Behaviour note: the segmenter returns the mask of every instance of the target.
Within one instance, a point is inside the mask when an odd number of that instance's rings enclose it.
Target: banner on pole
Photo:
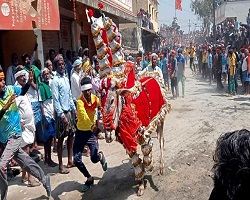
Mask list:
[[[182,11],[182,4],[181,6],[182,0],[175,0],[175,9],[178,10]]]

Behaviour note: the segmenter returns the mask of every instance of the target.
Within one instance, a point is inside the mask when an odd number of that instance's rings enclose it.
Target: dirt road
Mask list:
[[[51,173],[52,191],[52,199],[60,199],[65,200],[69,199],[104,200],[142,199],[167,200],[207,200],[212,188],[212,168],[213,162],[212,157],[217,138],[223,133],[237,129],[250,128],[245,119],[248,119],[248,113],[250,109],[250,98],[242,95],[231,97],[227,97],[225,92],[218,93],[215,89],[215,83],[211,85],[199,79],[199,75],[195,77],[191,75],[190,70],[187,70],[186,89],[185,98],[179,98],[176,100],[171,100],[172,108],[171,113],[166,117],[165,134],[165,174],[159,177],[158,162],[159,148],[158,141],[154,139],[154,148],[153,153],[155,160],[155,169],[153,173],[145,177],[147,181],[147,187],[143,197],[137,197],[135,193],[137,189],[137,185],[133,177],[133,170],[123,147],[117,143],[107,144],[103,141],[100,141],[100,149],[104,151],[107,158],[109,167],[106,173],[102,172],[100,164],[95,165],[90,162],[89,158],[85,157],[83,159],[92,175],[96,178],[95,186],[84,194],[80,192],[82,183],[84,183],[85,179],[76,168],[71,169],[70,174],[66,175],[57,174],[57,168],[53,169],[44,168],[46,172]],[[20,176],[10,183],[8,199],[45,199],[45,192],[42,186],[35,188],[29,188],[21,184]]]

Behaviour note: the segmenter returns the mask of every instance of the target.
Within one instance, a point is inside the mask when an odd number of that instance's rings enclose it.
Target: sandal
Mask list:
[[[68,174],[70,171],[64,167],[65,168],[60,169],[59,172],[61,174]]]

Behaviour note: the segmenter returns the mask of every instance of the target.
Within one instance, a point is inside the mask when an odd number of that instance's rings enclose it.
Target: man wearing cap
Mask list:
[[[20,122],[20,116],[18,108],[15,100],[17,96],[21,95],[25,95],[28,90],[33,79],[33,71],[31,70],[29,74],[29,79],[27,83],[23,87],[11,86],[12,85],[6,86],[5,83],[4,78],[4,73],[0,71],[0,142],[3,143],[5,148],[0,158],[0,167],[1,171],[0,176],[0,185],[1,199],[4,200],[7,198],[7,193],[8,187],[7,176],[6,172],[7,166],[12,158],[18,163],[20,167],[24,169],[39,180],[43,185],[46,190],[48,197],[51,195],[50,177],[44,174],[43,170],[39,166],[29,155],[22,150],[20,146],[22,141],[22,128]]]
[[[22,141],[20,147],[28,154],[30,154],[30,149],[34,141],[35,135],[35,128],[33,111],[31,105],[31,104],[26,94],[25,95],[16,97],[16,103],[18,107],[20,115],[21,121],[20,119],[22,130]],[[15,77],[16,81],[15,85],[23,87],[26,84],[28,75],[27,71],[26,71],[22,65],[18,65],[15,71]],[[36,182],[32,176],[28,172],[28,186],[33,187],[39,186],[41,184]],[[23,168],[22,175],[22,179],[24,183],[26,180],[26,172]]]
[[[59,166],[59,173],[64,174],[68,174],[69,170],[65,168],[62,161],[62,157],[63,143],[65,137],[68,137],[67,142],[68,158],[68,162],[67,167],[69,168],[73,167],[73,163],[72,159],[73,155],[73,137],[75,130],[75,122],[73,116],[74,113],[77,118],[77,113],[76,108],[74,104],[71,91],[68,77],[65,74],[65,69],[64,60],[62,55],[58,54],[55,59],[56,69],[57,72],[52,81],[51,86],[52,95],[54,106],[56,113],[57,135],[58,142],[57,147]]]
[[[35,66],[30,64],[30,57],[29,55],[25,53],[22,57],[22,60],[24,68],[27,72],[31,69],[34,71],[34,75],[33,80],[31,83],[31,87],[29,89],[27,93],[27,95],[30,100],[32,106],[33,114],[34,112],[36,131],[36,135],[34,145],[34,149],[35,147],[38,151],[39,150],[43,147],[39,147],[37,144],[37,140],[43,142],[42,122],[41,109],[41,101],[42,101],[39,90],[39,85],[41,81],[41,71]]]
[[[108,170],[107,169],[107,163],[104,156],[103,152],[98,152],[99,147],[97,135],[99,131],[97,125],[96,115],[96,108],[100,105],[99,98],[91,93],[92,88],[91,79],[88,77],[84,77],[81,81],[81,88],[82,94],[77,101],[77,110],[78,114],[77,129],[75,134],[74,147],[73,145],[74,164],[79,170],[88,180],[83,184],[82,189],[83,192],[87,191],[94,183],[94,179],[89,173],[82,161],[82,154],[84,146],[87,144],[90,150],[91,161],[94,163],[100,162],[104,171]]]
[[[76,103],[76,101],[80,96],[82,94],[80,84],[81,76],[82,76],[81,72],[81,68],[82,62],[80,59],[76,59],[72,66],[73,68],[73,72],[71,78],[71,86],[72,96],[75,103]]]

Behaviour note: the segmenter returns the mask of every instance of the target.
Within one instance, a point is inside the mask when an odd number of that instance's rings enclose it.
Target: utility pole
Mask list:
[[[216,44],[216,30],[215,17],[216,6],[216,2],[215,1],[217,0],[213,0],[213,32],[214,40],[214,44]]]
[[[188,37],[190,41],[190,35],[191,23],[189,18],[189,23],[188,26],[189,28]]]

